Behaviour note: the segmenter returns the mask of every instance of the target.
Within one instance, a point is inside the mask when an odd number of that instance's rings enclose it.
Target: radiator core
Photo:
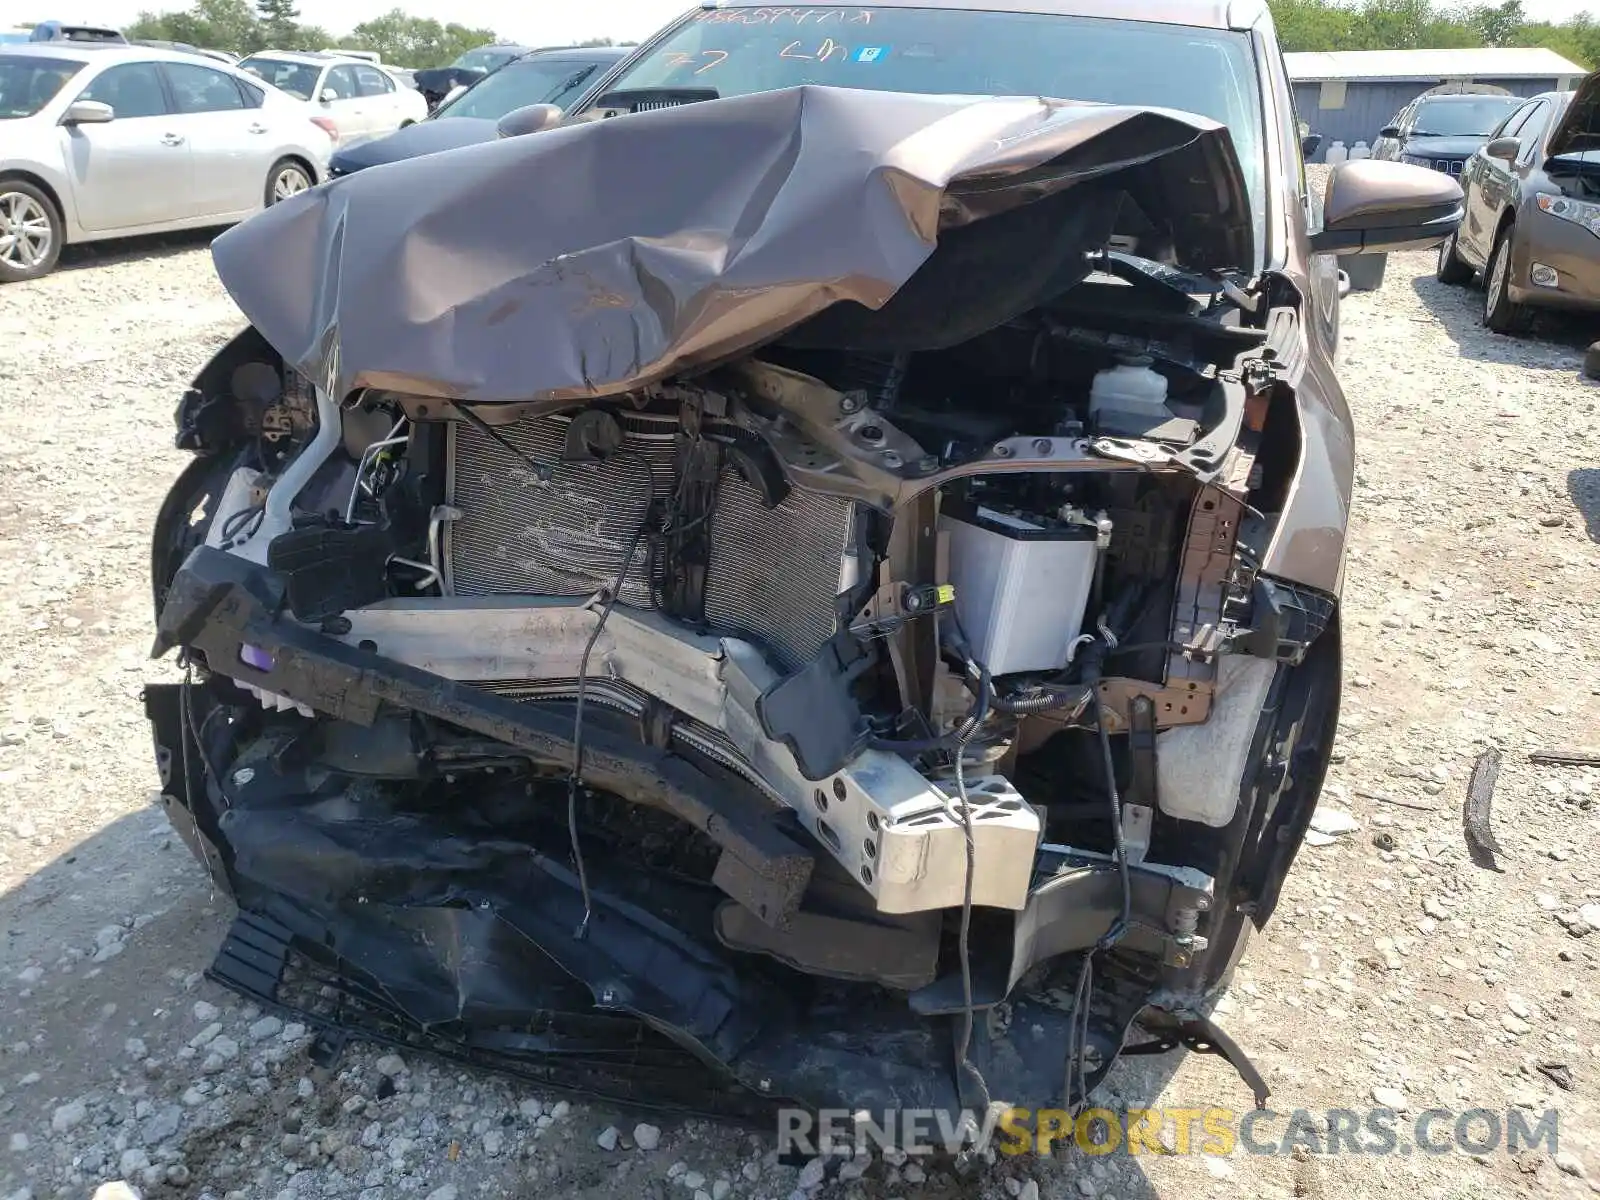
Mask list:
[[[529,459],[555,467],[549,482],[536,481],[525,462],[472,425],[454,422],[449,426],[447,500],[463,514],[447,526],[445,553],[451,590],[462,596],[506,594],[584,596],[612,586],[651,496],[663,501],[674,492],[678,420],[664,414],[621,415],[625,446],[638,454],[613,455],[602,463],[561,463],[569,420],[566,414],[528,419],[495,430]],[[705,610],[709,630],[749,639],[765,649],[775,665],[790,671],[811,658],[838,630],[837,596],[854,581],[857,513],[852,500],[795,489],[774,509],[764,507],[760,492],[729,467],[722,472],[710,525],[710,555],[706,573]],[[652,607],[655,590],[649,537],[636,547],[619,602],[637,608]]]

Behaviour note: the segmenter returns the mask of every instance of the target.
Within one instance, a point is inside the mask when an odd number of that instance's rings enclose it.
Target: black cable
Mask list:
[[[577,803],[583,756],[583,731],[588,665],[593,650],[625,585],[634,556],[647,530],[655,498],[653,469],[647,457],[635,450],[624,448],[614,452],[610,457],[635,459],[645,469],[647,483],[644,513],[626,549],[614,583],[604,601],[599,617],[582,653],[577,680],[573,743],[573,766],[569,776],[567,820],[570,844],[580,885],[584,914],[574,936],[580,938],[585,936],[592,913],[592,904],[585,863],[578,837]]]
[[[1114,657],[1160,649],[1175,653],[1191,652],[1192,647],[1180,642],[1168,640],[1121,644],[1105,650],[1104,657]]]
[[[515,457],[523,461],[541,482],[547,482],[553,477],[553,469],[550,465],[539,462],[518,448],[474,412],[459,402],[452,401],[453,407],[475,428]],[[625,451],[630,454],[638,452]]]
[[[254,519],[255,523],[250,531],[252,535],[265,517],[265,504],[258,504],[236,511],[225,518],[221,526],[220,535],[224,541],[231,541]]]
[[[1118,919],[1083,956],[1069,1031],[1068,1058],[1063,1103],[1071,1106],[1075,1081],[1087,1100],[1088,1078],[1086,1059],[1089,1042],[1089,1010],[1093,989],[1093,960],[1096,954],[1114,948],[1132,924],[1131,874],[1127,858],[1121,799],[1116,781],[1115,766],[1105,708],[1098,691],[1099,664],[1112,652],[1098,643],[1087,661],[1086,680],[1093,688],[1096,729],[1109,798],[1114,854],[1121,880],[1121,911]]]

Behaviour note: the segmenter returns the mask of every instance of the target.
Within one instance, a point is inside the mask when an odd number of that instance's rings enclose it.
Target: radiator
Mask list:
[[[603,463],[561,463],[569,417],[560,415],[525,420],[495,430],[522,453],[555,469],[547,484],[534,480],[524,461],[470,424],[450,424],[446,499],[463,514],[446,528],[447,581],[454,594],[466,596],[504,594],[584,596],[612,586],[651,492],[664,501],[675,489],[677,417],[627,413],[620,417],[626,445],[650,463],[649,473],[635,455],[613,456]],[[808,661],[839,628],[836,597],[854,583],[857,514],[852,500],[794,489],[775,509],[764,508],[758,491],[731,469],[723,470],[711,521],[704,609],[710,631],[745,638],[763,647],[777,666],[789,671]],[[655,590],[647,538],[636,549],[619,602],[637,608],[651,607]]]

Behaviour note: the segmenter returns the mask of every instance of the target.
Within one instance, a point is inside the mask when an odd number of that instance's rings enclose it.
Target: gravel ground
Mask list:
[[[304,1031],[242,1005],[201,978],[229,915],[159,814],[139,687],[171,667],[151,663],[146,541],[158,502],[183,460],[170,446],[172,407],[193,373],[240,323],[197,239],[81,258],[50,278],[0,292],[0,570],[11,582],[0,601],[0,921],[0,1198],[82,1197],[117,1179],[150,1198],[516,1197],[547,1194],[711,1200],[803,1197],[1314,1196],[1472,1197],[1582,1195],[1600,1174],[1600,1047],[1595,980],[1600,921],[1595,769],[1532,766],[1528,749],[1585,744],[1600,723],[1600,634],[1593,599],[1600,559],[1600,452],[1594,387],[1579,380],[1582,338],[1558,328],[1554,340],[1502,340],[1477,326],[1477,293],[1436,285],[1428,255],[1395,256],[1383,291],[1346,301],[1344,377],[1361,432],[1359,491],[1346,599],[1347,691],[1338,758],[1323,804],[1359,827],[1303,852],[1275,926],[1253,944],[1219,1017],[1272,1083],[1276,1111],[1367,1107],[1560,1110],[1561,1153],[1154,1155],[980,1163],[966,1173],[931,1161],[779,1165],[762,1137],[718,1126],[625,1114],[356,1047],[333,1075],[311,1067]],[[1100,1095],[1106,1104],[1249,1108],[1248,1092],[1224,1063],[1201,1055],[1122,1064]],[[1491,745],[1505,754],[1494,811],[1505,871],[1474,867],[1461,840],[1460,801],[1474,758]],[[1282,1137],[1282,1119],[1257,1138]]]

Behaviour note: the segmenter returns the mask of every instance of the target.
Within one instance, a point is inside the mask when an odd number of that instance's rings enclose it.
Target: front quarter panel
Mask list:
[[[1293,386],[1299,426],[1299,459],[1279,523],[1262,560],[1264,574],[1305,585],[1337,597],[1342,587],[1346,540],[1354,478],[1355,450],[1353,421],[1331,358],[1314,347],[1306,357],[1306,368]]]

